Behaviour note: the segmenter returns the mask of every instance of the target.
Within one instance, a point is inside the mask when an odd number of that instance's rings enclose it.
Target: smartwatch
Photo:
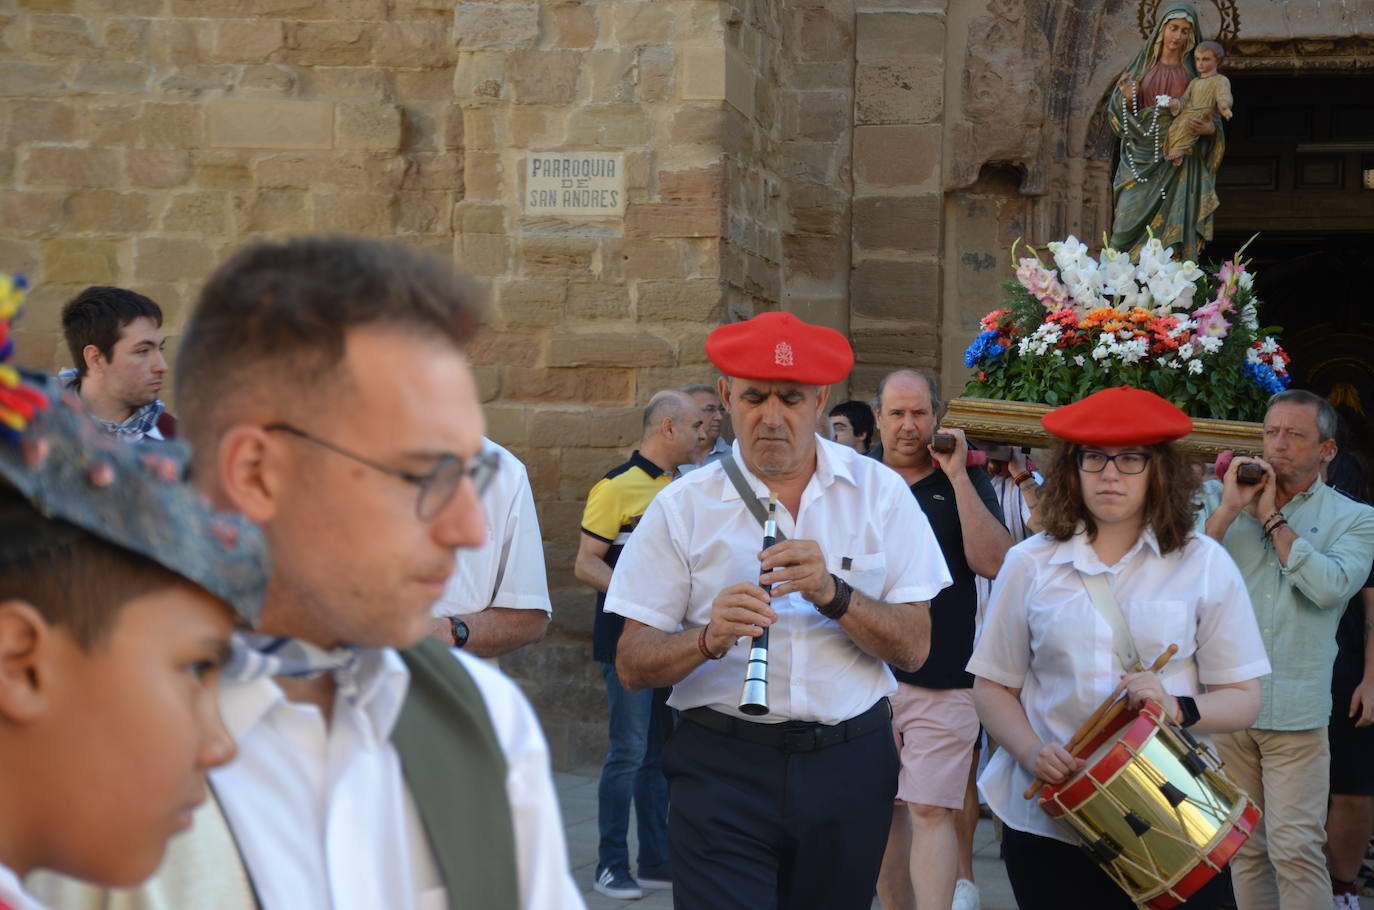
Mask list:
[[[456,616],[450,616],[449,621],[455,647],[460,649],[464,648],[468,640],[470,632],[469,628],[465,622],[460,618]]]

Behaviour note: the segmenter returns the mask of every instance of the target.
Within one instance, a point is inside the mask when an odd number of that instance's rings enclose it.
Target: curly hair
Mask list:
[[[1183,547],[1194,530],[1196,508],[1194,500],[1199,481],[1186,457],[1172,442],[1144,447],[1151,454],[1145,502],[1144,524],[1153,530],[1162,553],[1167,554]],[[1084,500],[1078,468],[1074,456],[1080,447],[1061,441],[1054,451],[1040,499],[1040,512],[1046,535],[1058,541],[1068,540],[1082,525],[1091,541],[1097,534],[1097,525]]]

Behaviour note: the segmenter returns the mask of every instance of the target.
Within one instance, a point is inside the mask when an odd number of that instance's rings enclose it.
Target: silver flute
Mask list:
[[[765,626],[759,636],[754,639],[749,652],[743,689],[739,709],[742,713],[752,716],[760,716],[768,713],[767,680],[769,645],[769,628]],[[764,528],[763,550],[776,544],[776,495],[770,493],[767,516]],[[771,593],[771,584],[762,584],[763,590]]]

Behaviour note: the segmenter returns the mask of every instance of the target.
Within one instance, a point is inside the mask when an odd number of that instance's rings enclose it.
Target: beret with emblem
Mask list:
[[[53,377],[19,370],[0,363],[0,565],[21,562],[67,546],[86,534],[146,558],[228,603],[244,619],[255,624],[261,610],[269,569],[268,546],[260,531],[240,515],[217,511],[184,480],[188,449],[180,443],[131,443],[105,434],[85,412],[79,400]],[[0,278],[0,327],[17,311],[17,304],[4,302],[7,275]]]
[[[788,312],[767,312],[746,321],[723,325],[709,334],[705,347],[709,359],[725,375],[736,378],[772,381],[789,381],[809,385],[826,386],[843,380],[853,368],[854,356],[848,340],[840,333],[830,328],[807,323]]]
[[[1154,445],[1179,439],[1193,431],[1192,421],[1184,412],[1165,399],[1149,391],[1123,386],[1099,391],[1076,402],[1045,414],[1041,419],[1044,428],[1053,435],[1074,444],[1109,447]]]

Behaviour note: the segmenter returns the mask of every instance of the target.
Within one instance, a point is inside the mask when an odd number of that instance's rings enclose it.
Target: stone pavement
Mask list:
[[[583,890],[588,910],[614,910],[631,907],[635,910],[668,910],[672,907],[671,892],[646,892],[645,899],[638,901],[612,900],[592,890],[592,878],[595,870],[598,837],[597,818],[597,770],[585,774],[555,773],[554,777],[560,800],[574,879]],[[1017,910],[998,854],[998,846],[991,822],[984,820],[979,825],[975,838],[974,874],[981,890],[982,910]],[[634,828],[631,824],[631,855],[634,856]]]

